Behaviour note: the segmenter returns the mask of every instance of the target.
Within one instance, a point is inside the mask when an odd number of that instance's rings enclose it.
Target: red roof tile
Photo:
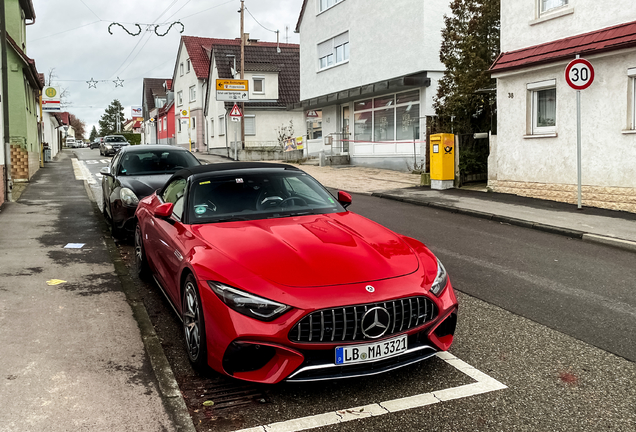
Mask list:
[[[575,57],[576,54],[586,55],[632,47],[636,47],[636,21],[631,22],[583,34],[509,52],[501,53],[490,69],[491,72],[499,72],[558,61]]]

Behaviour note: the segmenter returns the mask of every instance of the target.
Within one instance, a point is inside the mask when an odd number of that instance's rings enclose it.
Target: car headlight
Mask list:
[[[444,267],[441,262],[437,259],[438,268],[437,269],[437,275],[431,287],[430,292],[434,294],[435,296],[439,296],[443,290],[446,286],[448,281],[448,276],[446,271]]]
[[[132,190],[128,188],[122,188],[120,192],[120,196],[121,200],[127,205],[130,206],[137,205],[139,201],[138,198]]]
[[[208,281],[208,284],[218,297],[230,308],[242,314],[259,320],[268,322],[273,320],[287,312],[292,307],[277,302],[253,295],[218,282]]]
[[[112,149],[112,146],[108,144],[103,145],[106,147],[104,148],[111,149]]]

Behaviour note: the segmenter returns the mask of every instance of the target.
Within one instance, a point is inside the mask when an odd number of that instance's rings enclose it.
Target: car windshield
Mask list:
[[[246,173],[198,178],[191,187],[190,198],[188,205],[189,218],[192,223],[207,223],[287,217],[305,215],[344,212],[343,208],[322,185],[305,173],[296,171],[277,171]]]
[[[115,136],[111,137],[106,137],[105,140],[107,142],[126,142],[125,138],[123,137],[118,136]]]
[[[132,176],[145,175],[172,174],[180,169],[201,165],[200,163],[190,152],[179,150],[145,150],[147,151],[126,152],[121,158],[118,169],[118,175]]]

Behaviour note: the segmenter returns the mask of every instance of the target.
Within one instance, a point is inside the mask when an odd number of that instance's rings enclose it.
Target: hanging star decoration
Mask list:
[[[90,81],[86,81],[88,84],[88,88],[96,88],[98,81],[95,81],[91,76],[91,80]]]
[[[123,87],[123,84],[124,80],[123,80],[118,77],[117,78],[117,79],[112,81],[115,83],[115,88],[118,87]]]
[[[134,23],[133,26],[136,27],[136,31],[132,31],[127,28],[123,24],[116,22],[112,22],[108,27],[108,31],[110,35],[114,34],[111,28],[118,26],[131,36],[139,36],[142,32],[142,26],[145,27],[147,32],[153,32],[158,36],[162,37],[167,35],[173,27],[177,25],[181,27],[180,33],[183,33],[185,29],[184,25],[179,21],[175,21],[170,23],[156,24]],[[160,32],[158,28],[168,26],[167,30],[164,32]]]

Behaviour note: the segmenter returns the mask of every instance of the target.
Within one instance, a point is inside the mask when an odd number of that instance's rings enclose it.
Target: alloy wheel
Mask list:
[[[201,329],[200,331],[201,321],[200,316],[201,312],[196,289],[193,284],[189,279],[186,283],[185,288],[183,304],[183,322],[186,344],[190,358],[194,363],[198,360],[201,350]]]

